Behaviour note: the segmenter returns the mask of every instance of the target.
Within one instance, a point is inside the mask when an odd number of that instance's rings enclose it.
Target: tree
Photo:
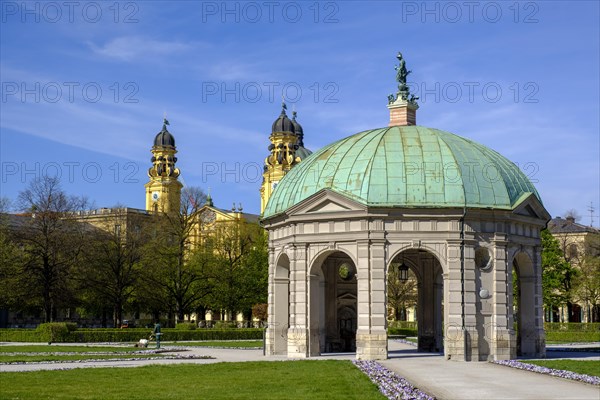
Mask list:
[[[571,303],[573,296],[573,284],[578,272],[566,259],[563,251],[558,240],[547,230],[541,231],[542,245],[542,277],[543,299],[544,306],[550,309],[559,306]]]
[[[409,270],[408,280],[404,281],[401,280],[399,270],[396,266],[389,269],[387,286],[388,296],[388,306],[394,310],[394,320],[406,320],[406,309],[415,306],[417,301],[417,280],[413,273]]]
[[[252,307],[258,303],[265,303],[267,299],[268,275],[268,261],[267,238],[263,229],[257,224],[242,220],[217,222],[211,235],[213,252],[215,256],[214,271],[212,280],[214,288],[211,298],[213,308],[228,310],[234,317],[237,312],[243,312],[246,319],[250,319]]]
[[[57,307],[67,307],[73,304],[72,288],[70,284],[70,274],[79,257],[84,241],[84,232],[86,225],[76,222],[77,211],[82,211],[87,204],[86,199],[67,195],[61,188],[58,178],[43,176],[32,181],[27,188],[18,195],[19,208],[27,214],[22,224],[15,232],[16,240],[23,245],[24,259],[23,268],[19,284],[26,290],[30,298],[38,303],[43,310],[46,323],[52,321]]]
[[[588,255],[583,260],[579,267],[580,269],[580,273],[575,280],[574,284],[577,298],[587,305],[588,321],[591,322],[600,322],[600,257]]]
[[[87,291],[91,300],[102,307],[109,305],[113,311],[113,326],[118,327],[122,322],[122,316],[124,308],[132,299],[135,286],[139,280],[142,271],[141,267],[142,251],[147,235],[143,225],[148,223],[146,214],[128,213],[126,208],[117,206],[111,209],[111,214],[106,216],[96,225],[97,229],[89,234],[91,240],[83,253],[84,261],[78,271],[78,280],[81,288]]]
[[[145,288],[139,297],[147,302],[156,312],[159,306],[155,299],[162,299],[167,307],[175,310],[178,320],[182,321],[186,315],[195,310],[201,300],[211,291],[206,274],[211,257],[206,251],[195,247],[198,241],[198,211],[206,201],[206,196],[200,188],[189,187],[182,190],[180,208],[178,212],[170,214],[155,214],[153,230],[154,237],[148,244],[145,251],[144,262],[146,269],[144,276]]]
[[[15,241],[11,231],[10,215],[5,213],[7,209],[8,202],[0,198],[0,309],[14,309],[26,303],[27,294],[20,282],[22,278],[20,274],[22,270],[24,258],[22,250]]]

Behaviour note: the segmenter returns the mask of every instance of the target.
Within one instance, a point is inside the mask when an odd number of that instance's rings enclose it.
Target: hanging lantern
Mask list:
[[[408,267],[403,261],[398,268],[399,273],[399,277],[400,281],[405,282],[408,280],[408,272],[409,268]]]

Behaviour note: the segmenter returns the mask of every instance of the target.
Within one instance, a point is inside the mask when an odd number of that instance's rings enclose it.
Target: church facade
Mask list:
[[[384,359],[388,357],[387,338],[387,275],[393,269],[413,272],[418,282],[417,321],[419,350],[444,352],[446,359],[470,361],[511,359],[518,355],[543,356],[545,352],[542,302],[540,233],[550,218],[535,188],[515,164],[489,148],[451,133],[416,125],[417,98],[410,95],[406,81],[407,72],[404,60],[399,53],[397,71],[398,92],[388,97],[389,125],[348,136],[305,157],[295,157],[293,124],[284,114],[273,125],[271,153],[265,163],[265,178],[262,189],[262,222],[269,235],[269,317],[265,352],[270,355],[284,354],[292,358],[314,357],[324,353],[344,351],[355,352],[358,359]],[[277,144],[275,138],[286,138]]]

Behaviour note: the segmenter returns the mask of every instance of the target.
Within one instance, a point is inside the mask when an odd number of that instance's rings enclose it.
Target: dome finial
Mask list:
[[[212,188],[208,187],[208,193],[207,191],[206,201],[205,203],[207,206],[214,207],[213,201],[210,193],[211,189]]]
[[[398,84],[398,89],[397,93],[388,95],[388,108],[390,111],[390,121],[389,126],[397,126],[416,125],[416,111],[419,107],[417,101],[419,98],[411,94],[409,86],[407,84],[407,76],[413,71],[407,70],[405,61],[401,52],[398,52],[397,57],[399,64],[394,67],[396,71],[396,80]]]
[[[282,96],[282,108],[281,115],[286,115],[287,106],[285,102],[285,98],[283,94]]]
[[[167,119],[167,115],[166,110],[163,114],[163,126],[162,130],[165,131],[167,130],[167,125],[170,125],[168,120]]]
[[[418,105],[417,104],[416,100],[420,99],[410,94],[410,89],[407,83],[407,76],[413,71],[407,70],[405,61],[401,52],[398,52],[396,57],[400,64],[394,67],[397,72],[396,75],[396,80],[398,83],[398,90],[396,95],[390,94],[388,97],[388,104],[392,104],[399,100],[406,101],[414,105]]]

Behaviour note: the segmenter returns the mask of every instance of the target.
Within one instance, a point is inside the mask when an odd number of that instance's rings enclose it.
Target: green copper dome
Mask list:
[[[370,207],[444,208],[453,207],[486,208],[512,210],[524,195],[534,194],[541,201],[536,189],[516,165],[498,153],[482,145],[456,135],[439,130],[420,126],[395,126],[361,132],[331,144],[314,153],[292,169],[280,182],[269,200],[262,217],[267,218],[283,212],[321,190],[326,188]]]

